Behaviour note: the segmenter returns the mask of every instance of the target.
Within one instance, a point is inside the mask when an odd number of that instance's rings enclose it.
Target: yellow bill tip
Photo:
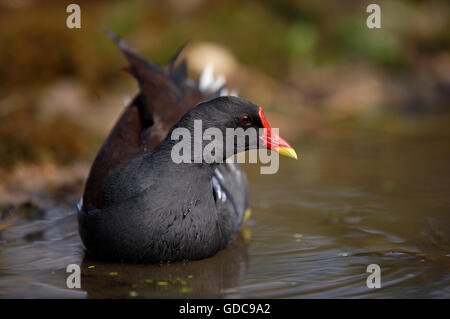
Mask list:
[[[281,155],[288,157],[293,158],[297,160],[298,158],[296,153],[294,149],[293,148],[283,147],[280,146],[278,149],[278,153]]]

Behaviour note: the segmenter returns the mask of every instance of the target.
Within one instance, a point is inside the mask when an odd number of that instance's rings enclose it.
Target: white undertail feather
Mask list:
[[[236,89],[232,89],[229,91],[226,87],[224,88],[220,91],[220,96],[233,96],[238,97],[238,94]]]
[[[212,63],[208,63],[203,70],[200,76],[199,81],[199,91],[206,93],[212,93],[217,92],[220,88],[220,96],[238,96],[236,89],[229,90],[225,87],[226,83],[226,77],[222,75],[214,76],[214,67]]]

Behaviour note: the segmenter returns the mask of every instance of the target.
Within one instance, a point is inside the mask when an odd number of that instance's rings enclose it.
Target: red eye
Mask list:
[[[251,122],[251,121],[248,115],[243,115],[242,117],[241,115],[240,121],[242,125],[246,126],[250,124]]]

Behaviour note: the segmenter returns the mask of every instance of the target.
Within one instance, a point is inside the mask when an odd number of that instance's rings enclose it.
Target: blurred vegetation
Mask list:
[[[270,111],[299,120],[292,126],[309,129],[308,133],[322,132],[324,127],[353,127],[394,131],[413,131],[420,135],[423,122],[440,124],[423,124],[426,130],[439,127],[438,134],[448,134],[448,116],[441,116],[449,107],[450,82],[448,73],[450,65],[449,46],[449,3],[445,1],[376,1],[382,7],[382,29],[370,30],[365,26],[367,1],[312,1],[236,1],[177,0],[163,1],[76,1],[82,7],[82,29],[72,31],[65,26],[67,3],[59,1],[0,0],[0,167],[12,167],[18,162],[54,161],[58,163],[69,163],[74,160],[93,157],[106,131],[96,131],[95,125],[85,126],[90,111],[76,117],[58,111],[42,117],[41,106],[45,101],[47,90],[62,79],[69,79],[85,87],[87,97],[79,103],[88,102],[96,109],[95,95],[113,96],[117,87],[131,87],[132,80],[118,71],[127,63],[102,30],[102,26],[107,26],[123,37],[148,59],[164,65],[182,43],[189,39],[196,43],[217,43],[232,53],[239,66],[237,73],[248,70],[247,83],[236,81],[243,96],[268,106]]]
[[[72,163],[74,160],[86,158],[93,146],[93,142],[98,140],[94,134],[86,131],[83,127],[64,115],[59,115],[46,119],[42,119],[39,115],[35,107],[31,105],[18,105],[10,112],[0,115],[1,124],[0,127],[0,135],[1,139],[0,148],[0,166],[5,167],[11,167],[18,161],[34,162],[39,163],[47,161],[54,161],[59,164]]]

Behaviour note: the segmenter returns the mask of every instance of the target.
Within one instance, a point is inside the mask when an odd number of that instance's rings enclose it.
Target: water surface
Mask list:
[[[46,211],[42,216],[19,220],[0,234],[0,297],[98,298],[103,297],[127,298],[194,297],[253,298],[299,298],[360,297],[450,298],[450,141],[442,137],[414,138],[365,135],[331,140],[305,140],[294,143],[299,157],[298,161],[282,158],[277,175],[260,175],[258,165],[245,165],[251,188],[252,216],[239,238],[228,248],[211,258],[200,261],[159,265],[127,265],[104,263],[84,259],[83,250],[78,236],[75,209],[76,195],[56,202],[49,194],[33,194]],[[72,263],[82,265],[82,289],[68,289],[66,285],[66,266]],[[378,264],[381,268],[381,289],[369,289],[366,285],[366,269],[369,264]]]

